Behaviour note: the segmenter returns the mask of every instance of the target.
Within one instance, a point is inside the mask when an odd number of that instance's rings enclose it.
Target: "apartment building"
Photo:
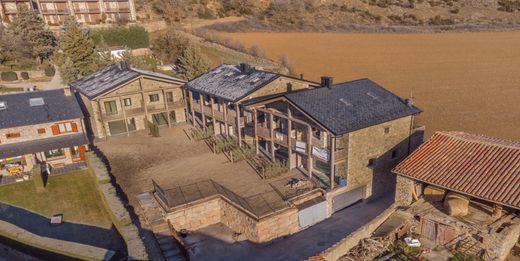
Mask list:
[[[2,23],[9,23],[17,13],[22,4],[39,14],[45,21],[48,25],[57,25],[62,24],[67,17],[73,15],[80,23],[95,24],[103,22],[134,21],[136,20],[136,16],[134,0],[0,0],[0,14]]]
[[[46,164],[52,169],[60,169],[72,164],[84,161],[88,143],[83,122],[83,115],[79,105],[68,89],[64,90],[54,90],[4,95],[0,95],[0,175],[14,175],[29,172],[36,163]]]
[[[96,138],[104,138],[116,135],[128,135],[133,132],[147,129],[148,123],[152,123],[161,126],[172,126],[177,123],[185,121],[185,108],[183,92],[181,87],[185,81],[163,74],[136,69],[131,67],[125,62],[109,66],[69,85],[77,97],[88,120],[86,126]]]

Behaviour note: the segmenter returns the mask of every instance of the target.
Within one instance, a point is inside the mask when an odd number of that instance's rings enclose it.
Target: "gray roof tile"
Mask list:
[[[284,95],[290,101],[326,128],[336,135],[341,135],[356,130],[383,123],[392,120],[415,114],[420,113],[420,109],[412,105],[407,105],[406,101],[397,96],[369,79],[361,79],[359,80],[337,84],[330,88],[323,87],[315,89],[299,91]]]
[[[78,103],[74,96],[65,96],[63,89],[55,90],[28,92],[5,95],[0,95],[0,102],[5,102],[7,107],[4,110],[0,109],[0,129],[44,123],[74,119],[83,118],[83,115]],[[39,106],[30,106],[29,100],[33,98],[43,98],[44,104]]]
[[[84,77],[77,81],[70,84],[73,89],[78,91],[86,96],[90,99],[94,99],[100,95],[119,87],[123,84],[140,76],[147,76],[181,83],[185,83],[186,81],[169,76],[164,74],[142,70],[131,67],[120,63],[120,64],[111,65],[99,71]]]
[[[223,64],[196,78],[188,82],[185,86],[189,89],[221,98],[230,101],[237,101],[244,97],[253,91],[271,82],[279,77],[280,75],[276,73],[258,70],[252,67],[248,73],[242,73],[240,70],[238,65],[233,65]]]

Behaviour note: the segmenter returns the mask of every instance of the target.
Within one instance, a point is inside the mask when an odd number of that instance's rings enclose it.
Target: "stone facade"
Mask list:
[[[398,175],[397,174],[396,179],[395,201],[399,204],[403,206],[407,206],[411,204],[413,200],[412,191],[414,188],[414,181],[410,179]]]
[[[293,91],[309,88],[310,82],[283,76],[266,85],[241,100],[241,101],[277,94],[290,92],[289,87],[290,85],[292,90]]]
[[[171,126],[177,123],[186,121],[183,92],[181,86],[177,83],[169,82],[161,80],[141,77],[119,87],[113,91],[91,100],[83,95],[78,93],[84,109],[88,113],[90,129],[96,138],[103,138],[114,135],[123,134],[146,129],[148,121],[153,121],[154,115],[163,113],[166,119],[162,124]],[[111,129],[111,124],[121,122],[122,127],[116,131]],[[114,104],[113,111],[106,111],[109,103]],[[174,100],[168,101],[166,95],[169,95]],[[123,121],[126,121],[128,129],[127,131]],[[156,96],[158,100],[153,100],[151,96]]]
[[[71,120],[38,124],[17,127],[5,129],[0,129],[0,144],[4,144],[17,143],[21,142],[54,137],[64,135],[75,134],[79,132],[84,132],[82,119],[73,119]],[[74,123],[77,127],[77,131],[70,132],[66,133],[53,134],[52,127],[61,123]],[[7,138],[8,134],[12,134],[15,133],[19,133],[21,137],[13,138]]]
[[[244,234],[248,240],[259,243],[269,241],[282,236],[297,233],[300,229],[298,223],[298,210],[292,207],[259,219],[223,198],[217,196],[209,198],[203,201],[187,205],[169,212],[166,214],[166,218],[170,221],[176,230],[185,229],[193,231],[217,223],[222,223],[237,233]]]

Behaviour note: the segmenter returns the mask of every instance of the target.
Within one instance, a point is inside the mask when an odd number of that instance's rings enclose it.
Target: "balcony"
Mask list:
[[[270,140],[268,139],[272,138],[270,136],[270,130],[264,127],[258,126],[257,127],[257,135],[262,138]]]
[[[46,10],[42,11],[42,14],[45,15],[64,15],[69,14],[69,11],[64,9],[57,9],[55,10]]]
[[[106,8],[105,11],[107,13],[129,13],[130,11],[130,9],[128,8]]]
[[[168,109],[172,110],[174,109],[183,108],[185,107],[185,103],[184,100],[180,100],[178,101],[167,101]]]
[[[147,109],[148,113],[152,113],[159,112],[167,110],[166,109],[165,105],[162,102],[161,104],[151,105],[147,105]]]
[[[96,9],[98,8],[94,9],[74,9],[74,12],[77,14],[95,14],[100,13],[100,9]]]
[[[273,135],[274,142],[275,142],[281,145],[288,146],[288,136],[285,134],[279,131],[275,131],[273,132],[274,136]]]

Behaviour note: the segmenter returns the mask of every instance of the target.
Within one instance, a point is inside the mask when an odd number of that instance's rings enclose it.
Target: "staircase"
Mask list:
[[[143,216],[146,222],[151,229],[158,243],[166,261],[184,261],[188,260],[185,251],[173,236],[168,224],[164,218],[164,213],[151,193],[147,192],[138,195],[137,197],[140,206],[142,210]]]

